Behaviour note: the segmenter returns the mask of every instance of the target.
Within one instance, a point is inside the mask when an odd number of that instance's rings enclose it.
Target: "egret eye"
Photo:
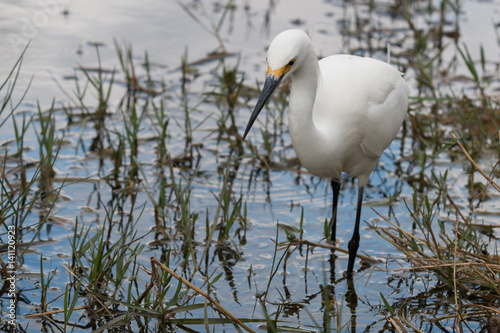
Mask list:
[[[289,61],[288,66],[293,66],[295,62],[295,60],[293,59]]]

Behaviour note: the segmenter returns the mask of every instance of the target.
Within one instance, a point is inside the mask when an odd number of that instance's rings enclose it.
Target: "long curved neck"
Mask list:
[[[342,140],[337,139],[343,137],[342,133],[343,129],[332,125],[331,121],[314,114],[314,112],[323,111],[328,106],[317,104],[317,97],[321,97],[319,103],[326,98],[325,95],[317,96],[317,94],[328,94],[329,92],[324,92],[323,79],[317,59],[312,51],[313,55],[306,60],[293,74],[292,80],[293,80],[290,98],[289,129],[293,145],[299,159],[309,172],[317,176],[334,179],[340,179],[342,171]],[[321,119],[321,122],[315,123],[315,120]]]
[[[294,140],[294,138],[302,137],[306,132],[308,136],[315,137],[320,134],[313,121],[313,109],[318,87],[320,83],[320,75],[319,65],[315,54],[312,51],[301,65],[292,75],[292,86],[290,96],[289,130],[295,148],[300,154],[301,146],[301,140]]]

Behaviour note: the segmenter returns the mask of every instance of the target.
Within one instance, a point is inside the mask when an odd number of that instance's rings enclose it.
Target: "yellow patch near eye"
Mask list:
[[[287,73],[291,70],[291,67],[289,65],[285,65],[284,67],[274,70],[272,70],[268,65],[268,69],[267,76],[272,75],[275,79],[279,79],[279,78]]]

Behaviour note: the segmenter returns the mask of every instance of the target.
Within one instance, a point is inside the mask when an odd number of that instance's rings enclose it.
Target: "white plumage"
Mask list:
[[[336,221],[336,211],[341,173],[346,172],[352,177],[357,177],[359,188],[356,222],[353,237],[349,243],[349,261],[347,273],[352,274],[355,257],[359,243],[359,221],[364,189],[379,157],[396,136],[407,113],[409,90],[399,71],[387,63],[375,59],[348,55],[334,55],[318,60],[309,37],[302,30],[288,30],[277,35],[270,45],[267,55],[268,74],[261,94],[246,128],[243,138],[245,138],[258,115],[283,78],[291,75],[292,85],[289,101],[289,130],[293,145],[298,157],[307,170],[317,176],[331,179],[334,192],[332,234],[332,240],[335,241]]]

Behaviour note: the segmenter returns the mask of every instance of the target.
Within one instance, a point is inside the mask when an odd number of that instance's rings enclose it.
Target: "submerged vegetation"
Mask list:
[[[471,50],[460,38],[461,1],[350,1],[343,3],[344,17],[334,21],[343,38],[343,52],[386,59],[389,40],[391,62],[402,70],[412,89],[409,114],[396,143],[391,145],[371,179],[367,202],[372,204],[364,232],[380,235],[381,251],[368,251],[361,240],[361,267],[353,282],[336,270],[335,259],[342,260],[342,248],[336,249],[337,257],[330,255],[331,245],[320,241],[324,227],[310,227],[324,218],[306,204],[314,198],[327,206],[330,199],[329,185],[302,170],[289,143],[285,118],[287,85],[272,99],[252,140],[242,141],[241,130],[258,93],[258,85],[246,79],[237,57],[224,42],[222,29],[237,10],[249,10],[244,4],[230,0],[213,10],[218,16],[214,23],[201,2],[197,5],[179,1],[180,7],[217,39],[216,52],[194,62],[187,49],[166,82],[146,53],[137,57],[131,45],[115,42],[116,68],[105,68],[101,60],[101,43],[86,45],[95,52],[97,66],[80,66],[68,79],[74,88],[61,84],[61,96],[48,105],[27,106],[24,100],[29,86],[18,87],[24,53],[0,83],[0,133],[0,144],[1,298],[4,306],[0,324],[2,331],[76,331],[251,332],[266,328],[268,332],[395,331],[486,331],[500,315],[500,264],[497,247],[499,185],[497,180],[500,155],[499,64],[483,50]],[[286,213],[277,218],[261,207],[279,202]],[[15,299],[17,328],[10,323],[8,306]],[[9,292],[11,272],[16,271],[15,298]],[[285,178],[286,185],[275,191],[280,178]],[[275,2],[269,1],[268,25]],[[352,206],[347,192],[341,204]]]

